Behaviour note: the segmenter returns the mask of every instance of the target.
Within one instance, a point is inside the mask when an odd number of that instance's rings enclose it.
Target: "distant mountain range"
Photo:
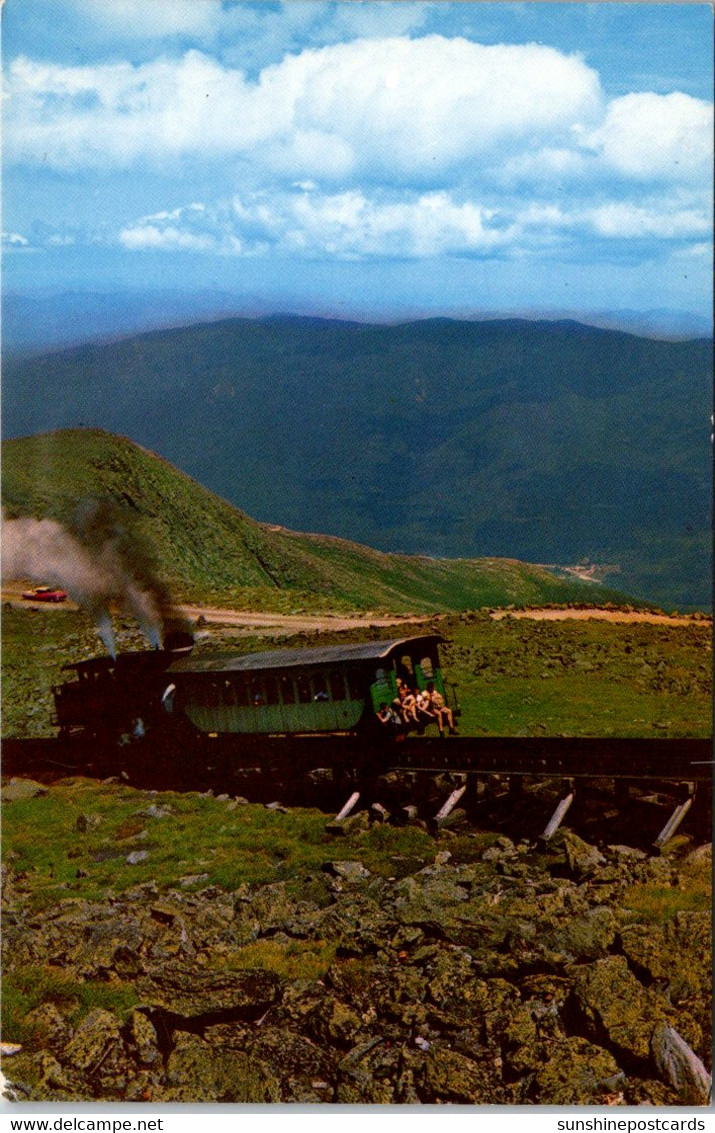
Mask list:
[[[567,321],[502,320],[473,322],[438,319],[388,326],[294,317],[232,319],[147,333],[116,342],[81,346],[27,359],[5,352],[3,422],[6,436],[18,437],[82,424],[125,434],[168,459],[215,492],[264,522],[340,536],[385,550],[452,558],[502,557],[552,564],[597,563],[621,568],[608,579],[622,590],[673,608],[706,607],[710,601],[711,423],[712,341],[661,341]]]
[[[124,547],[123,561],[132,562],[132,540],[142,564],[141,547],[151,546],[159,575],[170,583],[175,598],[235,604],[240,608],[280,610],[385,610],[396,613],[460,611],[490,606],[577,602],[595,604],[624,601],[623,594],[556,577],[544,568],[511,560],[489,559],[450,561],[383,553],[341,539],[296,533],[256,522],[160,458],[128,440],[99,430],[66,430],[2,443],[2,488],[7,519],[30,516],[55,519],[76,533],[77,506],[91,499],[111,505],[111,541]],[[67,562],[67,578],[72,574],[72,562]],[[57,542],[53,539],[53,553],[57,558]]]
[[[33,292],[16,293],[5,291],[2,298],[3,343],[6,350],[29,352],[50,350],[91,341],[114,339],[146,331],[232,317],[265,317],[277,310],[259,297],[238,296],[226,291],[181,291],[168,290],[127,290],[114,293],[70,291],[55,293]],[[520,318],[552,321],[570,319],[586,324],[655,338],[680,339],[713,336],[713,317],[663,308],[645,311],[633,309],[580,311],[564,310],[503,312],[470,309],[451,312],[454,318],[466,321],[490,321],[503,318]],[[417,318],[413,312],[400,318],[393,314],[391,318],[361,317],[359,321],[392,323]],[[296,313],[293,305],[285,313]]]

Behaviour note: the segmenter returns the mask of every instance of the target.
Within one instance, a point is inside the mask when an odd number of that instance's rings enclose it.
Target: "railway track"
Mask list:
[[[317,767],[352,770],[357,774],[396,770],[513,776],[687,781],[710,784],[713,774],[713,750],[710,740],[686,738],[560,737],[407,737],[402,741],[378,744],[352,735],[319,735],[221,738],[198,738],[189,764],[199,773],[202,764],[241,768],[260,764],[268,768],[293,768],[297,773]],[[77,772],[97,762],[98,740],[21,739],[9,738],[2,742],[3,774],[21,774],[33,766],[54,765]],[[165,755],[164,745],[141,742],[123,748],[113,745],[109,761],[149,769]],[[104,770],[112,769],[103,758]],[[173,760],[175,773],[182,773]]]
[[[510,832],[550,837],[569,813],[569,825],[590,829],[590,837],[610,841],[622,834],[645,844],[665,845],[688,816],[688,827],[705,839],[711,830],[712,750],[709,740],[685,739],[538,737],[452,737],[442,740],[418,736],[372,746],[354,736],[243,737],[238,740],[198,738],[192,750],[183,749],[179,760],[174,745],[145,742],[106,750],[97,740],[9,739],[3,743],[3,776],[26,776],[48,782],[79,775],[103,778],[115,775],[137,787],[156,790],[206,790],[243,796],[260,803],[317,806],[341,820],[366,807],[377,821],[425,820],[434,830],[449,820],[456,808],[470,820]]]

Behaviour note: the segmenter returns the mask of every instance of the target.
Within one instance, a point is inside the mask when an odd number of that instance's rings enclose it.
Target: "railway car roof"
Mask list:
[[[409,649],[433,646],[444,640],[440,635],[425,635],[388,641],[349,644],[338,646],[289,649],[248,654],[215,654],[202,657],[190,656],[175,662],[167,669],[169,673],[190,673],[241,671],[257,671],[312,666],[320,666],[346,662],[366,662],[383,660],[402,647]]]

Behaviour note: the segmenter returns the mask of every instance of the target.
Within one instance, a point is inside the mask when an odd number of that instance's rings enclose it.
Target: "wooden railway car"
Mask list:
[[[411,687],[423,690],[432,681],[456,716],[459,712],[455,692],[443,679],[438,650],[442,637],[433,634],[397,640],[245,654],[193,654],[187,641],[175,642],[163,650],[124,653],[115,658],[101,657],[73,664],[74,679],[54,687],[55,723],[63,737],[93,735],[124,742],[188,727],[200,735],[300,735],[380,731],[375,715],[383,702],[389,704],[398,697],[398,677]]]
[[[445,686],[437,648],[442,639],[438,634],[403,639],[317,648],[283,650],[243,655],[189,656],[170,665],[166,674],[175,686],[171,691],[171,711],[185,715],[199,732],[222,735],[345,733],[381,728],[375,717],[382,703],[391,704],[398,696],[398,677],[411,687],[424,690],[431,681],[455,713],[459,712],[453,687]]]

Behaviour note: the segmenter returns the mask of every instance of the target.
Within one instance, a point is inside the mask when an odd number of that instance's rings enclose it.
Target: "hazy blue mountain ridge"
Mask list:
[[[709,340],[666,342],[574,323],[501,320],[468,323],[439,318],[391,326],[283,316],[263,320],[233,319],[140,335],[114,343],[76,347],[29,360],[7,358],[4,389],[5,435],[17,436],[82,424],[126,434],[169,459],[211,489],[260,520],[298,529],[335,534],[383,549],[448,556],[497,555],[541,562],[595,561],[621,564],[618,588],[681,607],[709,601],[711,468],[710,436],[712,344]]]

